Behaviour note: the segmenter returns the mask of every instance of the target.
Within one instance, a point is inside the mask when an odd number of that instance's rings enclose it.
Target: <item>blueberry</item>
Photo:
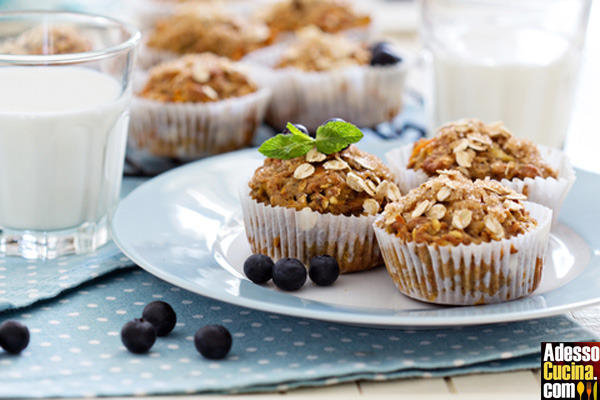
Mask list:
[[[309,262],[309,269],[308,273],[311,280],[316,284],[320,286],[329,286],[334,283],[337,278],[339,277],[340,271],[339,265],[336,259],[328,255],[319,255],[311,258]]]
[[[142,315],[142,319],[151,323],[156,330],[156,335],[160,337],[164,336],[171,332],[175,327],[177,318],[174,310],[169,304],[163,301],[153,301],[144,308]]]
[[[265,255],[261,254],[254,254],[249,257],[245,260],[243,267],[245,275],[253,282],[258,284],[262,284],[268,282],[272,277],[272,271],[274,263],[271,258]]]
[[[389,46],[390,46],[390,43],[386,41],[380,41],[373,43],[369,48],[369,49],[371,53],[372,54],[376,53],[380,51],[382,47]]]
[[[133,353],[140,354],[148,352],[155,342],[157,337],[155,328],[150,322],[143,319],[136,319],[128,322],[122,327],[121,334],[121,341],[128,350]]]
[[[211,359],[221,359],[227,356],[232,346],[232,337],[229,331],[224,326],[215,324],[213,325],[207,325],[199,329],[194,336],[194,345],[199,353],[206,358]]]
[[[23,324],[14,320],[8,320],[0,325],[0,346],[7,352],[13,354],[18,354],[28,346],[30,339],[30,334],[28,328]]]
[[[285,291],[294,291],[300,289],[306,281],[307,273],[305,266],[298,259],[285,257],[279,260],[273,265],[273,274],[272,278],[275,285],[279,288]]]
[[[293,124],[298,130],[307,135],[309,135],[309,131],[308,130],[304,125],[300,124]],[[291,132],[286,127],[283,131],[282,133],[286,134]]]
[[[370,65],[393,65],[402,62],[402,59],[393,48],[390,44],[383,43],[372,48],[372,53],[371,58]]]

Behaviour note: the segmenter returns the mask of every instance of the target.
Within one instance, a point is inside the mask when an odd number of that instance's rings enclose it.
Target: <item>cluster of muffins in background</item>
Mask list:
[[[540,284],[551,227],[575,179],[575,172],[563,152],[536,145],[530,141],[513,136],[501,123],[486,124],[476,119],[464,119],[443,125],[433,137],[386,152],[386,163],[352,145],[336,153],[322,154],[314,149],[304,155],[287,159],[267,158],[240,191],[246,233],[253,252],[265,254],[274,258],[293,257],[306,263],[313,255],[326,254],[337,259],[342,273],[367,270],[383,263],[400,292],[416,299],[439,304],[470,305],[496,303],[530,295]]]
[[[334,115],[365,127],[390,120],[401,111],[402,93],[408,62],[406,55],[397,54],[387,45],[373,45],[369,42],[372,20],[368,14],[357,10],[349,0],[284,0],[244,1],[237,0],[201,1],[138,0],[142,30],[142,43],[139,50],[131,115],[128,153],[138,158],[153,156],[187,161],[252,145],[258,127],[265,121],[277,131],[284,129],[286,121],[301,121],[313,132],[324,119]]]

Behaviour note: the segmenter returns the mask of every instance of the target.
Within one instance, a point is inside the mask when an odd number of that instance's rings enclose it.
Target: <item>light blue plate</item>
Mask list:
[[[444,307],[422,303],[408,298],[399,293],[383,267],[363,273],[344,275],[331,287],[319,287],[309,282],[299,291],[291,293],[281,292],[271,284],[263,286],[254,284],[245,278],[242,271],[242,263],[251,252],[245,236],[237,193],[237,186],[247,180],[262,162],[263,157],[253,148],[206,159],[180,167],[144,183],[120,202],[112,221],[112,232],[115,242],[128,257],[151,274],[190,291],[229,303],[270,312],[342,323],[388,327],[446,327],[522,320],[549,316],[600,303],[600,192],[600,176],[577,169],[577,180],[563,207],[558,226],[552,232],[545,271],[540,288],[530,297],[500,304],[466,307]],[[394,146],[393,142],[365,143],[364,149],[380,156]]]

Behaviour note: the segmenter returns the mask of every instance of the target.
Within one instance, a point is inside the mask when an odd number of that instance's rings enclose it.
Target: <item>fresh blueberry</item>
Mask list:
[[[176,324],[177,319],[176,314],[172,307],[167,303],[163,301],[153,301],[144,308],[142,315],[142,319],[151,323],[156,330],[156,335],[160,337],[165,336],[173,330]]]
[[[393,65],[402,62],[402,59],[397,53],[392,46],[386,43],[379,43],[381,44],[372,47],[372,51],[371,56],[370,65]]]
[[[143,319],[136,319],[128,322],[122,327],[121,334],[121,341],[128,350],[133,353],[140,354],[148,352],[156,341],[156,330],[150,322]]]
[[[380,51],[382,47],[389,46],[390,46],[390,43],[386,41],[378,41],[369,46],[369,49],[371,53],[372,54],[376,53]]]
[[[279,288],[285,291],[294,291],[300,289],[306,281],[307,273],[305,266],[298,259],[285,257],[279,260],[274,264],[272,278],[275,285]]]
[[[194,337],[194,345],[199,353],[206,358],[211,359],[221,359],[227,356],[232,346],[232,337],[229,331],[224,326],[215,324],[213,325],[207,325],[198,329]]]
[[[272,271],[274,263],[271,258],[265,255],[261,254],[254,254],[249,257],[245,260],[243,267],[245,275],[253,282],[258,284],[262,284],[268,282],[272,277]]]
[[[0,325],[0,346],[7,352],[13,354],[18,354],[28,346],[30,339],[30,334],[28,328],[23,324],[14,320],[8,320]]]
[[[331,256],[327,255],[318,255],[311,258],[309,262],[309,269],[308,273],[311,280],[316,284],[320,286],[329,286],[334,283],[339,276],[340,270],[337,260]]]
[[[293,124],[298,130],[307,135],[309,135],[309,131],[308,130],[304,125],[300,124]],[[291,132],[286,127],[283,131],[282,133],[286,134]]]

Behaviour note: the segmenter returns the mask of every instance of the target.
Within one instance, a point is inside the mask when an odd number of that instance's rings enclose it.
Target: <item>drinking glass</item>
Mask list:
[[[433,78],[431,120],[433,126],[463,118],[477,118],[487,122],[501,121],[517,136],[529,138],[537,143],[559,148],[564,144],[571,114],[585,32],[592,0],[421,0],[422,37]]]
[[[26,258],[47,259],[73,253],[79,254],[94,251],[109,240],[107,222],[119,198],[129,117],[128,108],[131,95],[131,75],[135,51],[141,35],[136,28],[106,17],[57,11],[0,12],[0,255],[21,256]]]

